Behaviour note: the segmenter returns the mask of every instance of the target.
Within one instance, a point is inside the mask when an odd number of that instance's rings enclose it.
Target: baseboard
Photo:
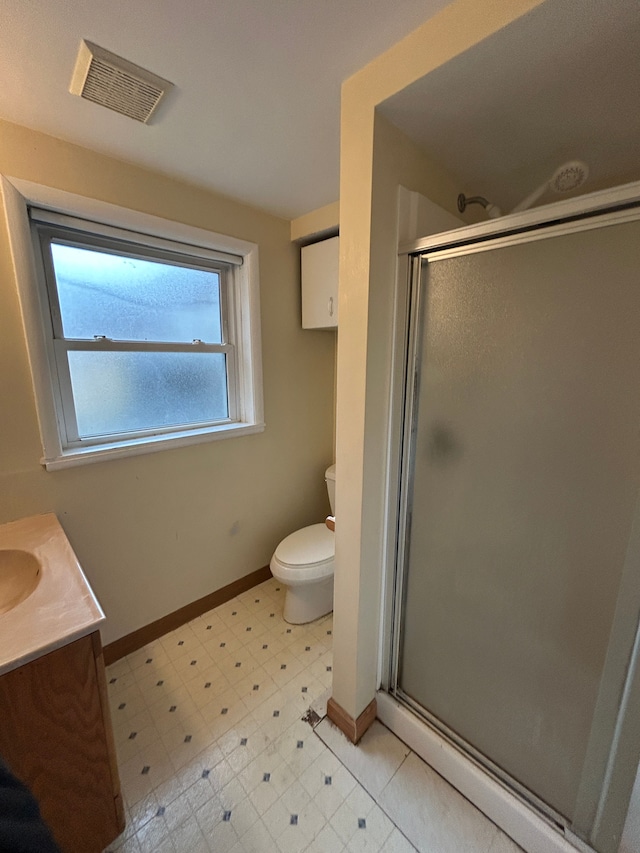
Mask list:
[[[507,834],[528,853],[577,853],[577,848],[558,830],[511,792],[490,776],[442,737],[389,695],[381,691],[377,695],[378,719],[419,756]],[[580,850],[592,850],[586,845]]]
[[[193,602],[105,646],[103,650],[106,666],[131,653],[188,622],[272,577],[269,567],[265,566],[200,599]]]
[[[374,698],[359,716],[355,719],[350,716],[332,697],[328,700],[327,707],[327,716],[345,735],[352,743],[357,744],[361,738],[376,718],[376,699]]]

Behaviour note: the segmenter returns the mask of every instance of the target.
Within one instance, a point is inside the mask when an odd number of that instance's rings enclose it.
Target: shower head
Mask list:
[[[511,212],[516,213],[527,209],[533,204],[549,189],[557,193],[566,193],[578,188],[587,180],[589,172],[587,164],[577,159],[566,163],[557,168],[549,180],[535,190],[515,207]]]
[[[587,180],[589,171],[587,166],[584,162],[576,160],[568,162],[559,167],[554,173],[549,182],[549,186],[555,193],[563,193],[568,192],[579,187]]]

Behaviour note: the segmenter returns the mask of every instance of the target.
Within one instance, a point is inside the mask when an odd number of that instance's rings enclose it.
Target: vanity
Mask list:
[[[63,853],[100,853],[123,831],[125,822],[107,694],[106,678],[99,628],[105,618],[56,516],[51,513],[0,525],[0,756],[15,774],[30,787]]]

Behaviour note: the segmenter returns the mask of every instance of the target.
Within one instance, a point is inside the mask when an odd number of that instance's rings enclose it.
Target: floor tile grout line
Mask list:
[[[411,748],[398,738],[398,740],[406,746],[407,750],[409,750],[400,763],[380,792],[380,796],[385,791],[388,786],[393,780],[397,774],[401,769],[404,765],[412,751]]]
[[[317,737],[338,761],[360,787],[362,787],[371,798],[377,806],[385,815],[392,824],[400,833],[411,847],[415,850],[417,850],[413,844],[400,827],[388,813],[376,797],[367,787],[364,782],[360,781],[350,769],[334,751],[314,730],[327,718],[326,714],[313,728]],[[408,754],[402,761],[400,767],[407,760]],[[400,769],[399,766],[396,771]]]
[[[475,810],[480,813],[485,820],[492,825],[495,831],[494,835],[487,849],[478,853],[490,853],[492,847],[498,834],[503,833],[513,844],[518,846],[516,842],[489,817],[471,800],[451,782],[443,776],[443,775],[389,729],[388,729],[409,751],[399,766],[385,785],[380,794],[385,790],[408,759],[413,755],[439,778],[443,784],[451,788],[467,803]],[[451,807],[447,807],[448,813]]]

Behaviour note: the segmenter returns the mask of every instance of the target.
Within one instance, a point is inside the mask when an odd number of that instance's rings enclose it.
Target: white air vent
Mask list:
[[[70,87],[70,92],[141,122],[148,123],[159,102],[173,84],[122,58],[88,41],[82,40]]]

